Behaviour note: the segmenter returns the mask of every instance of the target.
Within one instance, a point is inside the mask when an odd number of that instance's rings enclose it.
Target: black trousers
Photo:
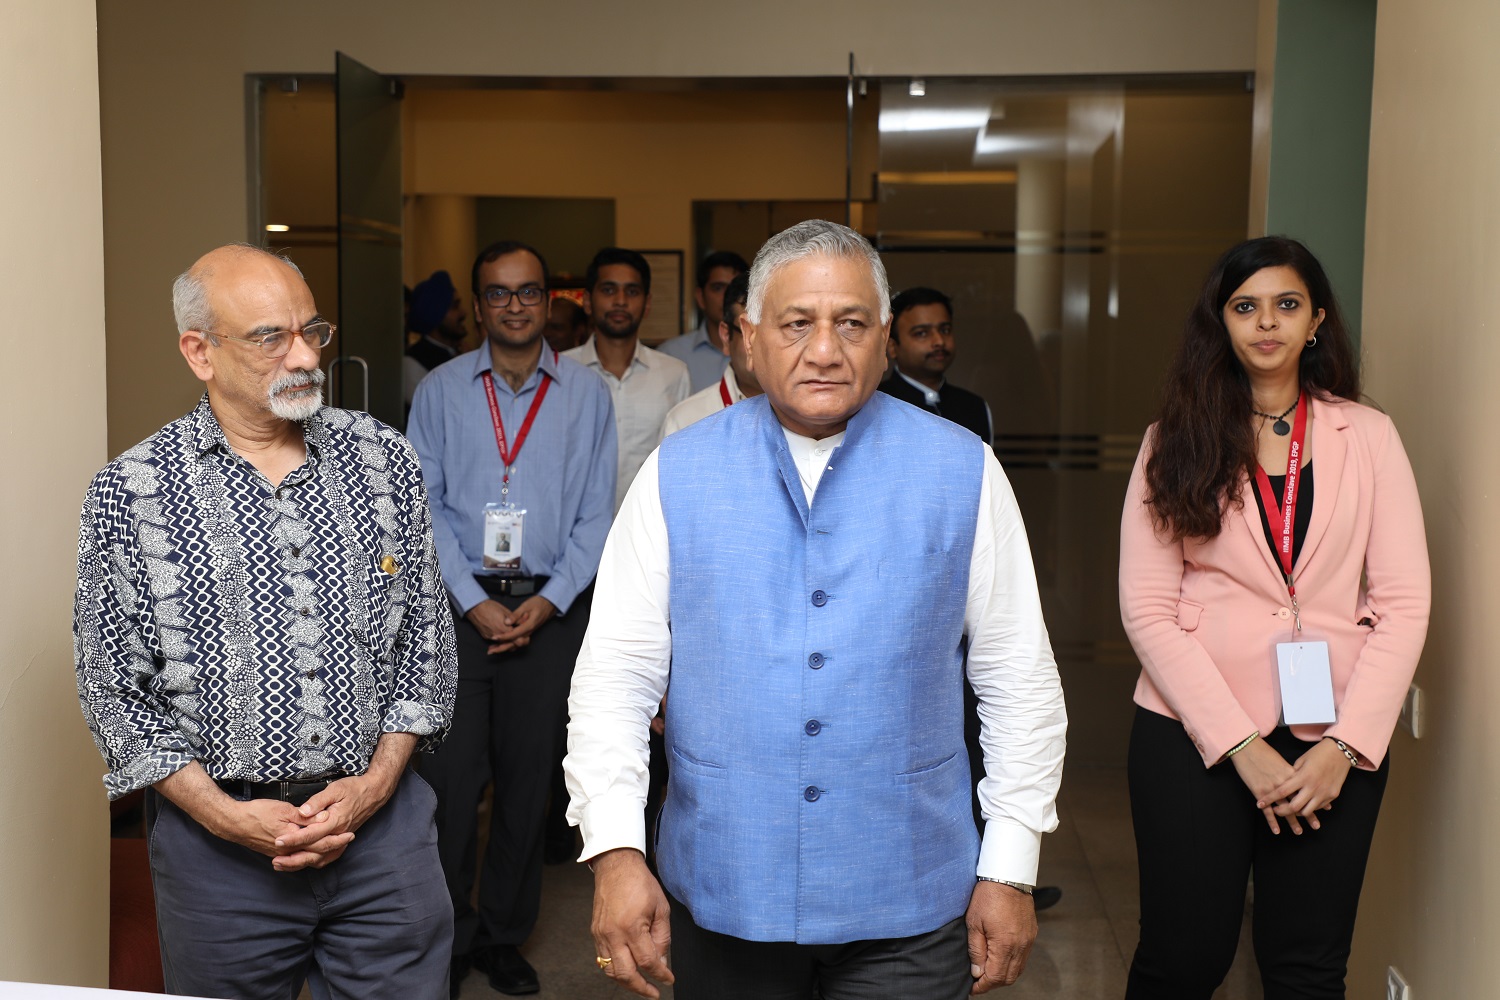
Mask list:
[[[547,801],[563,735],[572,673],[587,625],[592,596],[592,586],[576,598],[566,616],[553,618],[533,633],[528,647],[491,657],[487,642],[463,616],[455,616],[459,671],[453,723],[445,743],[421,762],[420,772],[437,793],[438,849],[454,910],[454,955],[462,955],[496,944],[520,945],[529,937],[537,921],[541,895],[544,831]],[[476,875],[477,808],[490,781],[495,785],[488,845],[479,876],[478,909],[470,903]],[[526,598],[494,597],[510,609]]]
[[[1378,771],[1351,770],[1331,811],[1320,813],[1321,829],[1294,836],[1282,820],[1282,833],[1274,836],[1232,764],[1207,768],[1179,721],[1138,708],[1129,746],[1129,786],[1140,874],[1141,937],[1129,974],[1127,1000],[1209,1000],[1232,964],[1238,940],[1248,876],[1253,873],[1255,890],[1253,939],[1266,1000],[1345,997],[1344,983],[1359,898],[1375,824],[1388,773],[1388,759]],[[1291,763],[1312,747],[1280,727],[1265,740]]]
[[[671,963],[676,980],[675,1000],[808,1000],[815,995],[825,1000],[964,1000],[974,981],[970,974],[965,920],[962,916],[931,932],[917,936],[826,945],[750,941],[698,928],[684,904],[670,897],[672,938]]]

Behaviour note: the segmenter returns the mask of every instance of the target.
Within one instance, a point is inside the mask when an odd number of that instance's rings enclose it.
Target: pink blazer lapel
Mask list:
[[[1347,447],[1343,431],[1348,427],[1347,419],[1341,408],[1314,398],[1312,402],[1312,437],[1311,458],[1315,476],[1314,503],[1307,533],[1294,568],[1294,577],[1315,551],[1330,526],[1344,471]]]

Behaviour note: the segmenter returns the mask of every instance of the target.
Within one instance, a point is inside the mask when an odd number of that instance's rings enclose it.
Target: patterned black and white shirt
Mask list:
[[[365,414],[325,407],[304,424],[308,459],[277,487],[230,448],[205,396],[194,410],[115,459],[93,479],[82,508],[74,624],[77,679],[82,709],[110,770],[103,780],[111,799],[160,780],[196,759],[214,779],[282,780],[334,770],[364,773],[381,733],[406,732],[420,735],[419,751],[439,744],[451,720],[457,665],[452,622],[439,575],[428,501],[416,454],[403,436]]]

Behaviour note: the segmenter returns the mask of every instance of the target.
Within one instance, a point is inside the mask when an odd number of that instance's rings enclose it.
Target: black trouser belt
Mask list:
[[[477,577],[485,591],[493,596],[525,597],[539,593],[551,578],[547,575],[509,577],[487,576]]]
[[[266,782],[254,782],[242,780],[216,779],[216,784],[227,793],[250,799],[272,799],[299,805],[344,776],[341,772],[331,772],[326,774],[301,779]]]

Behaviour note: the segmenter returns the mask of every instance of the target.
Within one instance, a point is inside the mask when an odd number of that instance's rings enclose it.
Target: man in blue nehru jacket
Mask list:
[[[595,606],[573,680],[567,781],[596,882],[593,929],[599,967],[624,988],[654,998],[657,982],[675,982],[677,1000],[820,996],[828,1000],[962,997],[1016,981],[1038,929],[1031,898],[1042,833],[1053,829],[1066,725],[1061,689],[1041,613],[1025,532],[1012,492],[992,453],[977,438],[939,417],[878,392],[890,323],[886,275],[877,253],[856,232],[829,222],[811,220],[772,237],[754,259],[742,329],[764,395],[727,408],[668,438],[643,466],[616,519],[600,565]],[[666,737],[672,775],[657,837],[658,885],[643,860],[648,726],[671,680]],[[982,844],[973,824],[963,705],[964,667],[978,696],[987,774],[979,789],[986,826]]]

